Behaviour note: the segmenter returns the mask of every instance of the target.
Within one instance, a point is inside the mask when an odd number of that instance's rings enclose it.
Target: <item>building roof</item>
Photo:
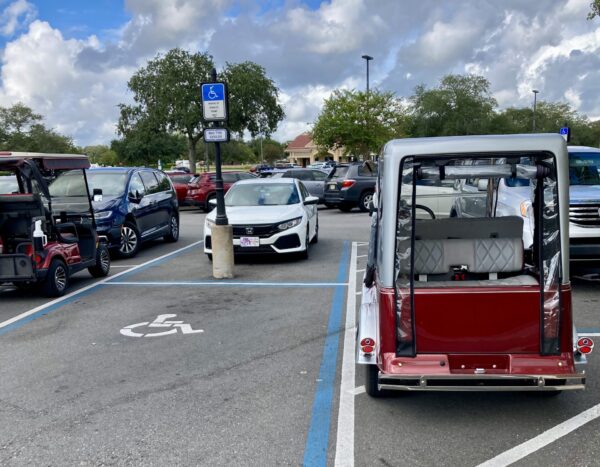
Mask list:
[[[306,148],[307,145],[312,142],[312,136],[308,133],[303,133],[299,135],[296,138],[288,144],[286,149],[302,149]]]

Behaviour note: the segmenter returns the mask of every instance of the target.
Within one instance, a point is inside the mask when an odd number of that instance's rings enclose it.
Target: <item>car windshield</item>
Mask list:
[[[103,196],[117,196],[122,195],[125,191],[127,173],[88,172],[87,175],[90,196],[96,188],[101,189]],[[85,195],[85,183],[81,171],[77,170],[63,173],[53,181],[49,188],[52,197],[76,197]]]
[[[191,174],[168,174],[169,178],[175,183],[179,183],[184,184],[190,183],[193,177]]]
[[[7,194],[19,192],[19,188],[17,180],[15,176],[0,176],[0,194]]]
[[[225,200],[227,206],[269,206],[298,204],[300,200],[298,193],[294,184],[288,183],[266,183],[262,184],[256,183],[250,184],[242,184],[234,185],[227,193]]]
[[[571,185],[600,185],[599,166],[600,168],[600,153],[592,153],[569,153],[569,176]]]
[[[330,176],[330,178],[341,178],[345,177],[349,169],[349,166],[338,166],[333,169],[333,170]]]

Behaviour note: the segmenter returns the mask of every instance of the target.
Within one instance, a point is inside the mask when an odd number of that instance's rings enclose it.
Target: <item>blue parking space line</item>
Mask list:
[[[134,275],[138,273],[142,272],[150,268],[163,264],[188,252],[188,250],[198,247],[203,247],[203,241],[192,244],[182,248],[181,250],[176,253],[170,255],[159,260],[155,261],[140,267],[136,267],[136,268],[130,271],[126,271],[120,274],[119,277],[106,282],[109,283],[120,282],[124,278],[129,278]]]
[[[112,286],[126,287],[128,286],[137,287],[175,287],[179,286],[184,287],[251,287],[274,288],[322,288],[347,287],[348,283],[324,282],[270,282],[248,281],[229,281],[210,280],[206,281],[110,281],[105,284]]]
[[[95,292],[104,287],[104,284],[99,284],[89,289],[81,292],[80,292],[55,304],[42,309],[41,310],[0,329],[0,336],[7,333],[18,329],[28,323],[40,317],[48,314],[68,304],[75,302],[85,296]]]
[[[346,288],[338,285],[334,290],[333,298],[329,316],[327,334],[324,345],[318,381],[312,408],[311,421],[306,442],[304,456],[304,466],[325,466],[327,461],[327,451],[336,371],[338,350]],[[350,251],[350,242],[344,241],[336,282],[341,283],[347,280],[348,274]]]

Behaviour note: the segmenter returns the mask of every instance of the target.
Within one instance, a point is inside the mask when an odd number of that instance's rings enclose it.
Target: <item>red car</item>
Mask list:
[[[216,198],[216,190],[215,179],[216,175],[213,171],[202,174],[191,180],[187,187],[187,195],[184,204],[198,206],[207,212],[211,210],[209,203],[210,200]],[[226,193],[233,184],[239,180],[255,178],[256,176],[247,172],[223,172],[224,193]]]
[[[188,190],[188,184],[193,178],[199,176],[196,174],[192,174],[181,171],[173,171],[169,172],[165,172],[172,182],[177,194],[177,198],[179,205],[186,205],[186,197]]]

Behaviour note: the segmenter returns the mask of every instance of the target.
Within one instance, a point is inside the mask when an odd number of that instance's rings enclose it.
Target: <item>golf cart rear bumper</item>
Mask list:
[[[24,282],[37,280],[42,272],[45,275],[46,270],[34,270],[31,257],[24,254],[4,254],[0,256],[0,282]]]

